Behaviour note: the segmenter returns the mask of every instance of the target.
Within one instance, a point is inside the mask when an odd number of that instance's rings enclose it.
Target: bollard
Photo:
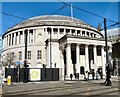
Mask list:
[[[7,76],[7,84],[10,85],[11,85],[11,76],[9,76],[11,75]]]

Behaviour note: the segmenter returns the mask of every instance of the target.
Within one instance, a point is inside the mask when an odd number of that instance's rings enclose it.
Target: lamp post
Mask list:
[[[25,54],[24,67],[24,81],[22,81],[26,83],[27,81],[27,40],[28,30],[26,28],[25,33]]]
[[[106,71],[106,77],[105,86],[111,86],[112,82],[111,84],[110,77],[110,68],[109,64],[110,66],[108,59],[108,49],[107,40],[107,36],[106,23],[106,18],[104,18],[104,26],[105,36],[105,40],[106,54],[106,69],[107,73]]]
[[[47,29],[47,33],[48,31],[50,35],[50,68],[52,68],[52,50],[51,47],[52,49],[51,43],[51,39],[52,37],[51,32],[51,28],[49,26]]]

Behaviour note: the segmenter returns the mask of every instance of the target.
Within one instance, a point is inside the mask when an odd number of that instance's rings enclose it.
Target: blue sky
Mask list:
[[[64,5],[60,2],[8,2],[2,2],[2,11],[6,13],[21,17],[27,19],[28,19],[35,16],[46,15],[50,15],[63,6]],[[101,16],[112,20],[118,22],[118,2],[68,2],[66,3],[73,4],[73,6],[75,6],[85,10],[96,14]],[[73,14],[74,18],[77,18],[93,26],[93,27],[97,27],[99,21],[101,24],[103,21],[103,19],[87,13],[77,9],[73,8]],[[1,30],[0,34],[2,34],[9,28],[25,20],[14,17],[8,15],[2,14],[2,32]],[[70,16],[70,8],[71,7],[67,6],[61,10],[60,10],[55,14],[57,15],[61,15]],[[107,26],[108,26],[115,23],[113,22],[111,22],[107,20]],[[102,27],[103,29],[103,25],[102,23]],[[117,27],[116,25],[115,27]]]

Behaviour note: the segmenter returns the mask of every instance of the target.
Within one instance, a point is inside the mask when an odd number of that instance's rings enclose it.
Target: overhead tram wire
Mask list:
[[[0,12],[1,13],[7,15],[14,17],[25,20],[28,18],[25,18],[18,16],[10,14],[4,12]]]
[[[85,12],[98,17],[104,19],[106,17],[101,16],[91,12],[85,10],[80,8],[73,5],[72,6],[77,9]],[[60,2],[69,6],[71,6],[71,4],[64,2],[59,0]],[[106,19],[112,22],[117,23],[117,22],[107,18]]]
[[[0,12],[1,13],[5,15],[15,17],[23,20],[27,20],[29,19],[18,16],[14,15],[4,12]],[[53,13],[48,16],[49,17],[44,18],[44,20],[48,18],[52,15],[56,14],[57,12],[61,10],[67,6],[65,3],[64,5],[57,10]],[[29,21],[31,21],[30,19]],[[9,17],[9,19],[10,19],[10,18]],[[12,19],[11,18],[11,20],[12,20]],[[7,26],[6,25],[6,27],[7,27]]]
[[[6,15],[9,19],[15,23],[18,23],[10,17],[11,16]]]
[[[120,22],[116,22],[118,23],[115,23],[106,27],[107,28],[113,27],[120,24]],[[103,29],[105,28],[101,29],[101,30],[105,30]]]
[[[65,4],[64,5],[53,13],[47,17],[45,19],[49,18],[52,14],[53,15],[67,6],[72,6],[70,4],[63,2],[61,2]],[[4,12],[0,12],[0,13],[10,16],[18,18],[23,20],[27,20],[29,19],[25,18],[18,16],[14,15]],[[98,15],[85,10],[74,6],[73,7],[86,12],[93,15],[103,18],[105,17],[103,17]],[[114,26],[118,24],[120,24],[120,22],[116,22],[112,20],[108,19],[109,20],[112,22],[116,23],[114,24],[113,24],[107,27],[108,28]],[[102,25],[104,23],[102,22],[100,25]],[[5,27],[7,27],[6,25]],[[29,20],[29,21],[30,21],[31,20]],[[3,24],[3,26],[4,26],[4,25]],[[102,28],[102,30],[103,30],[103,29]]]
[[[64,5],[54,12],[46,17],[45,19],[44,17],[44,20],[49,18],[50,16],[54,15],[59,11],[66,7],[67,5],[65,3]]]

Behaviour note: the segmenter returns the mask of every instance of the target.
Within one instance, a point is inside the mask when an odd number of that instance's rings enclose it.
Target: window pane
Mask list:
[[[31,59],[31,51],[28,51],[28,59]]]
[[[38,50],[37,53],[37,59],[42,59],[42,50]]]
[[[22,52],[19,52],[19,60],[22,60]]]

